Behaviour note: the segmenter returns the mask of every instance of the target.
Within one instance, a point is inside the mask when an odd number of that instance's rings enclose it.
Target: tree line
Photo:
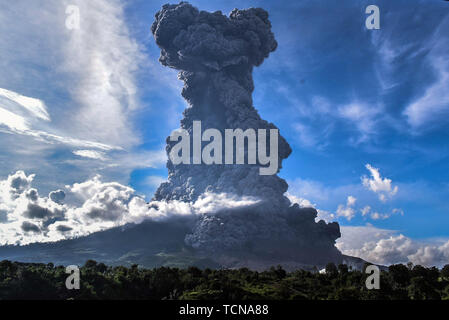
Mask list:
[[[380,289],[367,290],[365,282],[368,275],[362,271],[352,270],[346,265],[328,264],[323,273],[300,270],[288,273],[279,265],[261,273],[244,268],[235,270],[223,270],[201,269],[194,267],[183,269],[164,267],[152,269],[144,269],[134,265],[129,267],[119,266],[110,266],[91,260],[87,261],[80,269],[80,290],[67,290],[66,285],[67,274],[65,266],[55,266],[51,263],[47,264],[10,262],[5,260],[0,262],[0,300],[47,299],[67,300],[106,299],[158,300],[165,299],[188,300],[360,300],[449,300],[449,264],[441,269],[435,267],[429,268],[418,265],[392,265],[380,273]]]

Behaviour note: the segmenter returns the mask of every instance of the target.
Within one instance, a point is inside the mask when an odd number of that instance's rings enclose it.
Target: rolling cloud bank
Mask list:
[[[51,242],[85,236],[100,231],[129,224],[137,224],[147,221],[175,221],[178,217],[189,218],[192,224],[208,225],[211,237],[215,237],[214,241],[222,242],[230,240],[223,237],[223,230],[232,229],[234,233],[242,235],[248,232],[236,215],[255,207],[261,202],[256,198],[207,193],[198,198],[196,202],[185,202],[176,200],[164,201],[152,201],[148,203],[131,188],[115,182],[103,182],[101,177],[97,176],[90,180],[65,187],[43,196],[33,186],[34,175],[19,171],[0,181],[0,245],[24,245],[39,242]],[[415,241],[395,231],[381,229],[371,226],[349,227],[342,226],[342,238],[337,241],[337,248],[345,254],[360,257],[371,262],[381,264],[404,263],[410,262],[429,266],[446,264],[449,258],[449,241]],[[206,239],[197,233],[193,232],[185,237],[185,243],[194,247],[200,247]],[[265,227],[287,233],[288,228],[283,229],[278,226],[279,221],[274,221]],[[298,202],[304,208],[312,206],[308,200],[290,197],[294,202]],[[219,221],[218,228],[213,229],[215,221]],[[227,209],[225,217],[219,214]]]

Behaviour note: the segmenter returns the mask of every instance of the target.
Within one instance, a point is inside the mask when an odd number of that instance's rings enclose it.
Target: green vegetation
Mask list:
[[[201,270],[195,267],[184,269],[173,268],[141,269],[136,265],[127,268],[122,266],[112,267],[90,260],[80,269],[81,275],[81,290],[68,290],[64,284],[68,276],[65,271],[65,267],[51,264],[35,264],[4,261],[0,262],[0,300],[11,299],[192,299],[210,300],[219,299],[241,300],[248,299],[306,299],[367,300],[444,299],[449,300],[449,264],[442,269],[417,266],[391,265],[388,270],[380,272],[380,290],[368,290],[365,286],[366,274],[359,271],[352,271],[345,265],[336,266],[330,263],[326,268],[326,272],[321,274],[300,270],[288,273],[280,267],[261,272],[252,271],[244,268],[237,270],[215,270],[207,269]]]

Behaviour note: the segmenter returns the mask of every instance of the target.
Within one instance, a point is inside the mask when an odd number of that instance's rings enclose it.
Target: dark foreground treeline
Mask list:
[[[141,269],[136,266],[128,268],[122,266],[112,267],[90,260],[80,270],[81,286],[79,290],[68,290],[65,285],[68,274],[63,266],[56,267],[52,264],[27,264],[4,261],[0,262],[0,300],[11,299],[197,299],[205,300],[222,299],[228,300],[259,299],[363,299],[367,300],[378,299],[388,300],[393,299],[449,299],[449,264],[442,269],[417,266],[392,265],[387,271],[382,271],[380,277],[380,290],[367,290],[365,284],[367,274],[359,271],[350,271],[346,265],[328,265],[324,274],[298,270],[289,274],[279,267],[263,272],[251,271],[247,269],[231,270],[203,270],[193,267],[187,269],[167,268],[163,267],[151,270]]]

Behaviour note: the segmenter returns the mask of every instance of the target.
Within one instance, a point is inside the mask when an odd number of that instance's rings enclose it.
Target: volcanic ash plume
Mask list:
[[[151,30],[161,51],[160,62],[165,66],[179,70],[178,78],[184,82],[182,94],[189,104],[181,121],[181,128],[193,135],[193,121],[201,121],[202,130],[214,128],[222,132],[226,129],[268,129],[278,129],[275,125],[262,119],[253,105],[252,94],[254,87],[252,72],[254,66],[259,66],[277,47],[267,12],[259,8],[240,10],[234,9],[228,17],[219,11],[212,13],[200,11],[185,1],[177,5],[164,5],[156,15]],[[202,215],[192,232],[186,238],[186,243],[203,252],[229,257],[242,257],[281,261],[295,261],[307,264],[318,264],[340,260],[341,254],[334,246],[336,238],[340,237],[339,225],[335,223],[315,222],[317,211],[311,208],[300,208],[297,204],[293,205],[284,195],[288,188],[287,183],[276,175],[259,175],[260,164],[249,165],[223,164],[174,164],[169,159],[167,166],[169,173],[168,182],[161,184],[153,199],[158,201],[179,200],[189,202],[196,201],[203,193],[224,193],[257,198],[261,202],[244,209],[231,209]],[[284,137],[279,136],[278,147],[278,158],[279,168],[292,151]],[[167,155],[176,143],[167,138]]]

